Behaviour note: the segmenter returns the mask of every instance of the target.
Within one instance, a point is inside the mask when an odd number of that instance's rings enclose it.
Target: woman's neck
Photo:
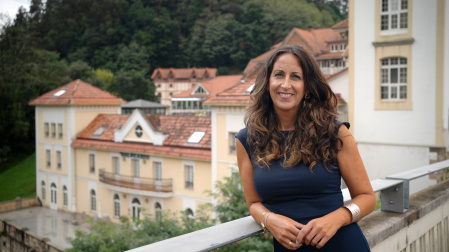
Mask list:
[[[279,126],[281,131],[287,131],[294,130],[294,124],[296,116],[296,113],[293,113],[289,111],[277,111],[276,114],[278,118],[279,122]]]

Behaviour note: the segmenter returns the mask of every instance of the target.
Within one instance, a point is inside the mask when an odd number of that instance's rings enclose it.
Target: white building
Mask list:
[[[349,18],[349,54],[351,55],[349,69],[349,120],[352,125],[352,131],[371,180],[391,174],[425,165],[433,161],[444,158],[445,148],[449,148],[448,118],[449,102],[449,0],[379,0],[359,1],[351,0]]]

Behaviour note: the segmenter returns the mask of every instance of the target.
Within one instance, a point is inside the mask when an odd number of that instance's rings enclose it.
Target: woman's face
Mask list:
[[[276,113],[283,112],[289,112],[296,113],[299,107],[299,105],[305,94],[305,89],[302,69],[296,56],[289,53],[284,53],[277,58],[273,66],[273,69],[269,81],[269,91],[274,107]]]

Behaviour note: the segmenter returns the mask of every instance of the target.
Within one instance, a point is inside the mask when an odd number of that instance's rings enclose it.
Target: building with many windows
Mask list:
[[[169,209],[173,211],[186,210],[193,215],[201,204],[211,202],[211,197],[204,192],[212,188],[211,174],[210,117],[152,115],[143,113],[137,109],[130,114],[120,114],[123,100],[80,80],[77,80],[47,93],[31,101],[30,105],[35,106],[36,116],[36,191],[43,204],[51,208],[83,213],[93,216],[115,218],[122,216],[141,218],[143,208],[150,214],[155,214],[158,210]]]
[[[215,78],[204,82],[200,82],[196,84],[191,88],[178,94],[178,95],[173,96],[172,100],[171,113],[181,115],[197,115],[210,116],[210,108],[208,105],[204,105],[203,102],[207,99],[213,97],[217,94],[233,86],[239,82],[243,75],[226,75],[224,76],[218,76]]]
[[[217,68],[156,68],[151,77],[152,81],[155,83],[156,87],[155,95],[160,96],[160,101],[162,105],[168,106],[168,112],[170,115],[171,98],[176,95],[195,86],[197,83],[209,80],[215,78],[217,75]]]
[[[386,175],[425,165],[444,158],[445,149],[449,148],[448,120],[449,116],[449,50],[448,46],[449,36],[449,1],[445,0],[380,0],[360,2],[354,0],[350,2],[349,29],[349,52],[351,56],[349,70],[349,120],[353,126],[351,130],[357,140],[359,149],[371,179],[382,177]]]

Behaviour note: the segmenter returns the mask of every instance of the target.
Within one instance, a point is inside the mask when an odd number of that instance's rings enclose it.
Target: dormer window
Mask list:
[[[108,125],[103,125],[98,128],[97,129],[92,135],[92,137],[100,137],[106,129],[107,129]]]
[[[336,44],[332,44],[331,47],[331,52],[337,52],[338,50],[338,45]]]
[[[195,131],[190,137],[187,142],[187,143],[192,144],[198,144],[204,136],[206,132],[204,131]]]
[[[202,85],[198,85],[196,89],[194,90],[193,94],[208,94],[208,93],[204,88]]]

